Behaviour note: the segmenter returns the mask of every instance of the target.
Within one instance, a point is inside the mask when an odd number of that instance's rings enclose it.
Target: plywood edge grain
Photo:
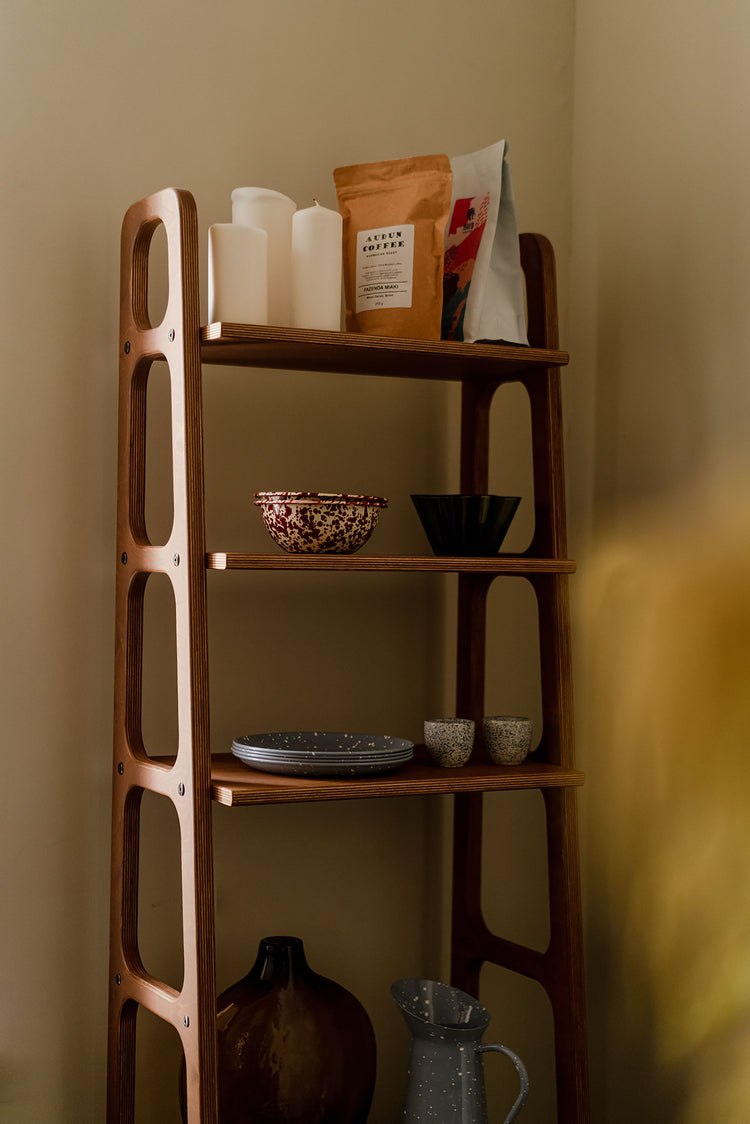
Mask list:
[[[570,574],[576,571],[576,562],[568,559],[544,559],[508,555],[489,558],[469,558],[422,556],[349,555],[317,554],[265,554],[234,552],[211,552],[206,555],[206,568],[214,570],[276,570],[432,572],[443,573],[452,572],[531,575],[538,574]]]
[[[449,341],[420,340],[342,332],[321,331],[270,326],[217,322],[201,327],[201,357],[205,363],[330,373],[371,374],[397,377],[460,380],[470,378],[512,380],[526,373],[565,366],[569,360],[568,352],[557,349],[544,349],[484,342],[468,344]]]
[[[300,778],[263,773],[252,769],[230,754],[217,754],[212,757],[212,797],[219,803],[229,806],[245,806],[259,804],[308,802],[421,795],[443,795],[461,792],[478,792],[578,786],[584,784],[584,774],[577,770],[567,770],[548,764],[528,762],[518,766],[469,765],[459,769],[441,769],[433,766],[413,763],[391,773],[365,778]]]

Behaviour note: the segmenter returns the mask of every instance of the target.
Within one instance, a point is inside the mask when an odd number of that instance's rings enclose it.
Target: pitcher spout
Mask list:
[[[391,988],[391,994],[413,1032],[417,1027],[425,1033],[435,1029],[443,1038],[446,1032],[479,1032],[480,1036],[490,1022],[490,1013],[478,1000],[464,992],[440,982],[416,978],[406,978],[396,981]]]
[[[522,1062],[511,1050],[499,1044],[481,1044],[481,1038],[490,1021],[490,1013],[478,1000],[466,993],[442,983],[418,978],[404,978],[391,985],[391,993],[412,1034],[411,1055],[403,1120],[408,1124],[437,1121],[441,1124],[488,1124],[482,1057],[485,1052],[502,1053],[513,1062],[521,1083],[521,1090],[504,1123],[510,1124],[524,1105],[528,1091],[528,1078]]]

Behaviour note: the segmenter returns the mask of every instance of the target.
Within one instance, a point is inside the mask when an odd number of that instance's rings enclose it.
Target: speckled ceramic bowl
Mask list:
[[[266,529],[274,541],[288,553],[322,553],[351,554],[361,548],[375,529],[381,509],[387,507],[388,501],[384,497],[314,492],[257,492],[255,496],[255,504],[260,507]]]

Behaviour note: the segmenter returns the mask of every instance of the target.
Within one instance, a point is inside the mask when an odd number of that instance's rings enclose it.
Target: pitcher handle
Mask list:
[[[521,1090],[506,1119],[504,1124],[511,1124],[515,1120],[526,1101],[529,1089],[529,1078],[525,1067],[521,1059],[511,1049],[499,1044],[479,1044],[476,1052],[499,1052],[510,1058],[518,1073],[521,1085]]]

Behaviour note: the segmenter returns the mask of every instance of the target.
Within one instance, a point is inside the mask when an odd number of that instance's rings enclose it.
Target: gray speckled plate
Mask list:
[[[407,750],[395,754],[385,755],[336,755],[312,753],[308,754],[276,754],[251,748],[233,747],[239,751],[236,755],[247,757],[252,756],[253,760],[264,760],[271,764],[280,760],[289,763],[304,763],[312,761],[318,764],[348,764],[354,762],[362,764],[377,764],[382,762],[403,761],[411,759],[413,751]]]
[[[387,736],[318,731],[253,734],[237,738],[232,745],[232,753],[248,765],[259,770],[285,775],[308,776],[355,776],[385,772],[398,768],[410,761],[413,755],[413,743],[405,739]]]

